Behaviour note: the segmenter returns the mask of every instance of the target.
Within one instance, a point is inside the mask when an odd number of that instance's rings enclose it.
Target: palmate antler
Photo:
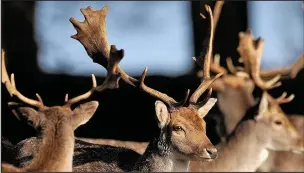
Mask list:
[[[260,75],[260,66],[264,45],[264,40],[260,38],[256,40],[253,40],[253,36],[251,30],[249,29],[245,32],[240,32],[239,35],[239,45],[237,49],[244,62],[244,64],[245,72],[251,75],[252,79],[253,79],[257,86],[264,90],[268,90],[277,87],[281,85],[281,82],[277,82],[280,80],[281,75],[277,75],[270,80],[266,81],[263,80]]]
[[[106,15],[108,10],[107,6],[99,10],[94,11],[91,7],[84,9],[80,9],[85,18],[85,22],[77,22],[74,18],[70,18],[70,21],[74,26],[77,31],[77,34],[72,36],[72,38],[77,39],[85,48],[88,54],[93,60],[94,62],[99,64],[105,68],[107,67],[108,69],[108,74],[104,84],[102,86],[98,86],[96,90],[100,90],[103,88],[119,88],[118,83],[120,75],[124,81],[133,86],[136,86],[153,96],[163,101],[169,105],[169,108],[174,108],[182,106],[186,103],[189,95],[189,89],[186,93],[185,99],[180,102],[178,102],[169,96],[145,85],[144,82],[147,72],[147,67],[144,71],[139,81],[125,73],[119,66],[119,62],[123,57],[124,50],[118,50],[112,45],[110,50],[107,39],[106,26]],[[210,65],[210,56],[212,52],[213,33],[211,32],[209,48],[210,52],[205,57],[206,62],[203,68],[205,73],[204,81],[193,94],[190,99],[191,105],[196,104],[197,100],[203,93],[221,74],[217,75],[215,78],[211,79],[209,73]],[[213,23],[212,13],[210,7],[206,7],[206,8]],[[213,90],[209,89],[209,93],[206,100],[208,101],[212,91]],[[211,26],[212,31],[214,26]],[[111,70],[109,70],[111,66]],[[202,102],[205,103],[206,101]]]
[[[120,68],[119,63],[124,57],[124,49],[117,50],[115,45],[109,46],[107,38],[106,25],[106,17],[109,7],[107,6],[99,10],[94,11],[89,5],[89,7],[80,9],[81,13],[85,16],[85,21],[81,22],[77,21],[73,17],[69,19],[77,31],[77,34],[72,36],[71,37],[79,41],[84,47],[88,54],[92,59],[95,63],[99,64],[105,68],[109,70],[105,82],[102,86],[97,86],[96,90],[99,91],[104,90],[102,89],[107,88],[111,89],[120,87],[118,85],[120,77],[126,82],[131,85],[135,86],[134,82],[139,82],[136,79],[128,75]]]
[[[226,58],[227,67],[230,73],[237,75],[247,76],[250,78],[250,74],[256,85],[265,90],[271,89],[279,86],[282,84],[278,81],[281,75],[283,76],[287,76],[291,78],[295,78],[299,71],[304,68],[304,53],[298,59],[291,67],[278,69],[279,70],[264,71],[260,69],[261,58],[261,54],[263,50],[263,39],[253,40],[253,36],[251,30],[246,31],[248,32],[240,32],[239,36],[240,38],[238,49],[237,49],[241,56],[238,60],[239,62],[244,64],[244,67],[236,66],[235,67],[230,57]],[[220,65],[220,55],[216,54],[211,62],[210,68],[212,72],[217,73],[222,73],[226,76],[228,72],[225,68]],[[217,1],[214,8],[214,30],[218,22],[222,7],[224,3],[223,1]],[[199,70],[198,75],[202,79],[203,72]],[[264,79],[270,79],[268,82],[264,81]]]

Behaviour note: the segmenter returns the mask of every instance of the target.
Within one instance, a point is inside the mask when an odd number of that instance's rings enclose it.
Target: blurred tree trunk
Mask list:
[[[35,1],[2,1],[2,10],[1,8],[2,16],[2,24],[1,22],[2,30],[2,48],[4,48],[6,52],[8,72],[9,71],[16,73],[16,77],[24,77],[28,75],[38,74],[37,71],[37,47],[34,36],[34,19]],[[22,68],[25,64],[28,68]],[[29,78],[28,80],[34,79],[34,75],[33,78]],[[26,69],[26,71],[22,70]]]

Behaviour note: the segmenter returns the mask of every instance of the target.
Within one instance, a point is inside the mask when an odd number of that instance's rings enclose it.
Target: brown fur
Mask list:
[[[73,172],[88,171],[111,171],[115,172],[137,170],[160,170],[164,171],[183,170],[187,169],[189,160],[203,160],[211,160],[211,159],[205,149],[213,147],[206,135],[206,124],[195,109],[183,107],[172,112],[168,113],[168,119],[162,119],[166,127],[162,127],[161,134],[150,142],[149,147],[147,147],[147,143],[142,144],[140,150],[146,150],[142,156],[127,149],[119,148],[120,147],[115,148],[110,146],[88,143],[77,139],[75,149],[74,147],[73,168]],[[32,138],[19,143],[16,148],[18,148],[18,159],[21,165],[28,165],[31,161],[24,159],[36,153],[36,146],[40,145],[39,139]],[[178,134],[184,132],[173,132],[174,126],[176,125],[183,127],[186,133],[184,134]],[[160,103],[162,105],[158,105],[155,107],[165,109],[164,104]],[[123,143],[121,140],[119,146]],[[135,162],[137,166],[133,167]],[[168,164],[163,165],[166,161]],[[31,145],[27,145],[27,143],[31,143]],[[124,143],[124,147],[128,148]],[[183,166],[177,167],[180,165],[185,165]]]
[[[17,171],[24,172],[36,172],[45,171],[52,172],[63,171],[65,172],[72,171],[72,159],[74,147],[74,130],[80,125],[81,120],[88,121],[92,116],[96,110],[98,106],[98,102],[93,101],[81,105],[73,111],[69,108],[56,106],[37,111],[31,108],[27,107],[21,107],[13,108],[14,112],[28,119],[32,126],[37,129],[41,127],[42,139],[40,145],[36,146],[38,152],[34,154],[34,157],[30,164],[24,167],[20,168],[15,167],[6,163],[2,163],[2,172],[13,172]],[[81,108],[84,115],[78,115],[79,111],[79,108]]]
[[[269,156],[266,161],[265,161],[261,167],[259,167],[258,171],[265,172],[304,172],[304,155],[298,154],[288,151],[269,151]],[[304,137],[304,116],[302,115],[291,115],[289,118],[290,121],[296,128],[300,133],[303,139]]]
[[[303,140],[295,128],[290,122],[279,106],[273,102],[273,98],[266,93],[264,93],[260,106],[260,110],[255,122],[251,120],[243,122],[237,130],[234,136],[226,143],[223,142],[217,146],[219,151],[219,157],[215,160],[211,162],[191,162],[189,169],[190,171],[217,172],[228,172],[232,171],[253,172],[267,159],[268,154],[268,150],[281,151],[293,150],[304,151]],[[277,122],[282,122],[278,126]],[[266,99],[268,96],[268,102]]]
[[[99,139],[88,138],[84,138],[80,137],[76,139],[78,139],[89,143],[90,143],[102,145],[108,145],[118,147],[128,148],[135,151],[140,154],[143,154],[145,151],[149,143],[150,142],[139,142],[129,141],[125,141],[110,139],[105,139],[97,138]]]
[[[247,110],[255,104],[255,100],[252,94],[254,88],[254,84],[252,80],[244,77],[233,75],[226,75],[217,80],[212,84],[212,88],[217,92],[218,104],[219,108],[224,115],[224,120],[226,135],[231,133],[235,128],[237,124],[243,117]]]

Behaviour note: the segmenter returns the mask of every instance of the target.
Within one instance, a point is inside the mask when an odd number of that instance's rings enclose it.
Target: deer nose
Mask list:
[[[214,147],[208,147],[210,148],[206,148],[206,150],[209,155],[211,159],[213,159],[217,158],[218,153],[217,155],[217,149]]]

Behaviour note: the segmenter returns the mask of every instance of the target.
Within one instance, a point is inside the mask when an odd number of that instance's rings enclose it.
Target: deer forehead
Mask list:
[[[288,122],[288,120],[285,114],[280,108],[275,106],[276,107],[271,107],[267,110],[266,114],[272,117],[274,117],[285,118]]]
[[[251,83],[252,83],[251,80],[248,79],[244,77],[240,76],[230,75],[228,75],[222,78],[222,80],[223,80],[225,84],[230,85],[230,86],[235,88],[245,86]]]
[[[181,108],[180,108],[176,111],[172,113],[171,114],[171,124],[179,123],[185,125],[187,129],[187,127],[198,128],[200,129],[204,127],[205,123],[205,122],[199,115],[197,110],[190,108],[183,107]]]

